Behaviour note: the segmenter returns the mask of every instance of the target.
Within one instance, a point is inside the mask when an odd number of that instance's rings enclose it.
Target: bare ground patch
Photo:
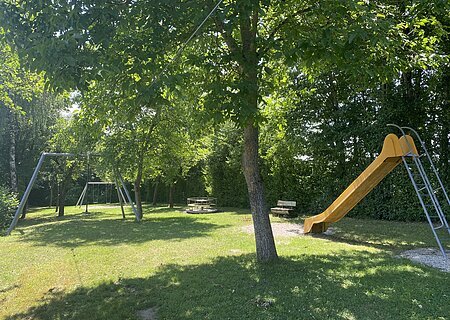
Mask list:
[[[303,236],[303,225],[299,224],[289,223],[272,223],[272,230],[275,238],[276,237],[288,237]],[[242,227],[242,231],[249,234],[253,234],[254,232],[254,226],[252,225],[249,225]]]
[[[137,311],[137,315],[140,319],[145,320],[157,320],[157,312],[156,308],[148,308],[150,309],[141,310]]]
[[[418,248],[420,249],[415,249],[402,252],[400,255],[400,257],[406,258],[414,262],[426,265],[440,270],[446,272],[450,272],[450,261],[445,259],[439,249],[431,248]],[[450,250],[446,250],[447,256],[450,256]]]

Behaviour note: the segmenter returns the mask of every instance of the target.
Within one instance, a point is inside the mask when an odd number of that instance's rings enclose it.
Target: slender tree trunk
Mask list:
[[[58,212],[60,199],[60,182],[56,181],[56,195],[57,195],[55,208],[55,212]]]
[[[172,183],[170,183],[169,190],[169,208],[174,208],[173,194],[174,184]]]
[[[21,214],[20,219],[25,219],[26,217],[28,206],[28,200],[25,204]]]
[[[17,175],[16,156],[16,145],[17,125],[17,121],[16,117],[11,109],[9,112],[9,131],[10,141],[9,156],[10,178],[10,188],[13,193],[18,193]]]
[[[53,186],[51,183],[50,188],[50,195],[49,204],[49,208],[51,208],[53,203]]]
[[[136,206],[140,220],[143,216],[142,203],[142,192],[141,187],[142,175],[140,174],[139,173],[134,183],[135,198]]]
[[[146,203],[150,203],[150,195],[152,195],[152,183],[149,179],[147,186],[145,197],[145,201]]]
[[[155,181],[153,193],[152,205],[155,206],[157,205],[157,197],[158,191],[159,179],[158,177],[156,181]]]
[[[65,183],[64,181],[60,187],[60,193],[58,199],[58,217],[63,217],[65,214],[65,206],[66,188]]]
[[[74,168],[75,167],[71,167],[68,169],[66,169],[66,172],[59,187],[58,206],[59,208],[58,213],[58,217],[63,217],[65,214],[65,203],[67,191],[68,191],[71,178]]]

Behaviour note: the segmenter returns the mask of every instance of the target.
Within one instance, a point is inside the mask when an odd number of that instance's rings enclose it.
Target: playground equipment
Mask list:
[[[403,162],[425,214],[442,255],[446,258],[446,253],[437,230],[444,230],[450,235],[450,228],[443,207],[450,208],[450,202],[448,194],[442,182],[424,143],[416,131],[408,127],[400,127],[396,125],[388,125],[398,128],[402,134],[399,139],[394,133],[386,136],[381,153],[350,185],[324,212],[306,219],[304,225],[304,233],[321,233],[327,230],[329,225],[340,220],[352,209],[396,167]],[[410,131],[420,144],[422,154],[418,152],[413,138],[405,133],[405,130]],[[431,170],[432,179],[425,168],[424,161],[428,162]]]
[[[131,198],[127,192],[122,190],[116,178],[114,182],[94,181],[88,181],[85,185],[81,194],[76,204],[79,207],[83,206],[83,202],[85,205],[85,212],[88,213],[89,202],[88,195],[89,190],[89,186],[91,186],[92,192],[91,203],[98,204],[100,196],[100,186],[106,186],[102,195],[105,199],[104,203],[111,203],[112,196],[113,190],[113,186],[116,190],[118,200],[121,207],[122,215],[125,219],[125,214],[123,206],[124,203],[127,204],[127,201],[124,192],[127,194],[128,201],[131,201]],[[97,186],[97,190],[96,195],[94,192]]]
[[[10,234],[17,224],[20,215],[24,209],[26,203],[31,192],[33,186],[38,176],[40,170],[46,158],[51,157],[69,157],[86,156],[69,153],[42,153],[36,166],[34,170],[31,178],[21,199],[12,221],[9,227],[6,232],[6,235],[10,235]],[[136,220],[139,221],[139,216],[135,207],[132,201],[128,191],[122,178],[119,172],[116,170],[116,181],[120,181],[121,185],[127,196],[129,200],[129,202],[136,217]],[[87,154],[87,158],[89,159],[90,154]]]
[[[186,213],[200,214],[201,213],[213,213],[218,211],[216,207],[216,198],[206,197],[190,197],[192,198],[187,198],[187,201],[188,209],[186,209]]]

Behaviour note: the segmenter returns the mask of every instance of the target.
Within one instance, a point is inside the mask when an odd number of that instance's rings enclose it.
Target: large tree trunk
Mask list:
[[[245,122],[244,133],[243,169],[247,185],[249,196],[255,232],[257,259],[261,261],[267,261],[277,259],[277,254],[274,240],[269,218],[269,209],[266,207],[263,184],[260,174],[258,148],[259,150],[258,139],[259,132],[257,125],[254,121],[258,116],[258,84],[258,64],[260,61],[257,51],[257,32],[260,21],[259,17],[260,5],[260,0],[255,0],[250,2],[238,2],[236,6],[239,16],[239,23],[241,43],[236,41],[232,32],[226,26],[226,22],[216,15],[215,21],[216,26],[223,37],[231,54],[239,65],[239,71],[241,78],[241,92],[240,90],[242,109],[239,113],[242,118]]]
[[[277,259],[277,253],[269,217],[269,210],[266,204],[263,183],[260,173],[259,160],[259,133],[258,126],[252,119],[256,118],[259,112],[258,107],[259,86],[258,79],[258,59],[256,37],[258,22],[259,2],[255,1],[253,8],[248,12],[245,6],[239,7],[240,15],[240,31],[242,43],[242,50],[241,75],[243,87],[241,91],[242,97],[241,102],[248,113],[253,115],[247,121],[244,131],[244,148],[242,162],[243,170],[246,181],[249,197],[254,227],[257,259],[264,262]]]
[[[247,185],[253,221],[255,233],[256,251],[258,260],[263,261],[269,261],[277,258],[277,254],[269,217],[269,211],[265,201],[263,182],[260,175],[258,148],[258,128],[251,124],[244,128],[244,140],[243,165],[243,169]]]

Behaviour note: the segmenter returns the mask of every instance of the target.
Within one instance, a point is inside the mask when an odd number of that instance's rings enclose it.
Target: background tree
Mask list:
[[[190,66],[192,84],[201,87],[200,107],[211,111],[211,117],[218,119],[233,119],[243,130],[243,149],[242,166],[247,185],[255,229],[257,258],[264,261],[273,259],[277,256],[270,225],[259,164],[259,134],[265,98],[271,94],[271,69],[275,60],[311,78],[336,69],[351,77],[352,83],[378,82],[390,79],[399,71],[436,64],[442,56],[438,46],[445,32],[439,19],[446,12],[448,4],[440,1],[383,3],[358,1],[322,2],[318,4],[308,1],[274,1],[247,0],[224,2],[202,31],[202,37],[198,37],[176,66]],[[11,36],[22,50],[23,55],[33,68],[44,69],[54,85],[88,89],[93,81],[104,80],[130,88],[129,97],[140,96],[148,101],[162,86],[153,86],[155,77],[165,69],[170,76],[160,79],[169,88],[180,77],[163,66],[175,53],[181,41],[205,10],[205,1],[149,1],[133,2],[87,1],[73,4],[61,1],[20,1],[3,3],[3,23],[13,32]],[[144,103],[137,103],[138,111],[130,113],[137,118]]]

